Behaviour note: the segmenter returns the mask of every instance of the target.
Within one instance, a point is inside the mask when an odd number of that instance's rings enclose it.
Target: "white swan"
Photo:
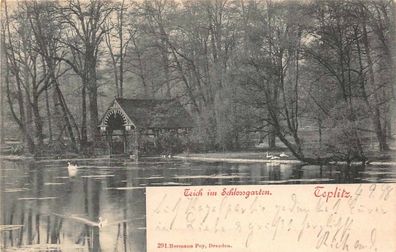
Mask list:
[[[288,155],[283,152],[279,155],[279,156],[283,158],[284,157],[285,158],[290,157]]]
[[[78,166],[70,163],[69,161],[68,164],[68,168],[67,166],[68,170],[69,176],[72,177],[76,176],[78,170]]]
[[[270,158],[271,160],[280,159],[280,157],[275,155],[274,155]]]
[[[273,157],[273,155],[270,155],[267,150],[266,155],[267,160],[268,159],[272,159]]]

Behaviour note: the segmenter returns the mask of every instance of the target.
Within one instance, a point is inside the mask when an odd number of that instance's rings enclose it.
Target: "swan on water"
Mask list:
[[[69,176],[72,177],[76,176],[78,169],[77,171],[78,167],[79,166],[70,163],[69,161],[68,164],[68,168],[67,166],[68,170]]]
[[[267,151],[266,156],[266,158],[272,160],[281,158],[280,157],[275,155],[269,154]]]
[[[278,156],[282,157],[286,157],[284,158],[290,157],[288,155],[283,152]]]
[[[280,157],[275,155],[274,155],[270,158],[271,160],[280,159]]]

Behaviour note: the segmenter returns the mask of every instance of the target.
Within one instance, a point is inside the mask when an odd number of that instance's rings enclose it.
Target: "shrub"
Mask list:
[[[20,155],[24,153],[24,148],[23,144],[16,144],[12,146],[11,149],[11,154],[16,155]]]

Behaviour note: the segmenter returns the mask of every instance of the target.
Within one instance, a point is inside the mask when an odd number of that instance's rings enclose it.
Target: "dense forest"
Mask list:
[[[51,151],[63,151],[84,152],[100,135],[98,124],[101,114],[115,97],[170,98],[179,100],[194,118],[196,125],[191,137],[197,150],[236,150],[250,147],[265,140],[271,149],[282,143],[298,159],[309,162],[327,162],[331,160],[366,160],[369,151],[388,151],[392,138],[396,105],[395,100],[394,46],[395,32],[394,2],[390,0],[321,0],[299,1],[251,0],[182,0],[108,1],[104,0],[14,1],[2,1],[1,44],[2,95],[1,99],[3,135],[17,128],[26,153],[42,154]]]

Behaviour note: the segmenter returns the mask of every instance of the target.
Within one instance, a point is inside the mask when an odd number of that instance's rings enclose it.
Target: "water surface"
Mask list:
[[[138,163],[115,159],[77,161],[79,168],[76,176],[70,177],[67,168],[67,161],[49,160],[24,162],[1,161],[1,206],[0,249],[7,251],[131,251],[137,252],[145,251],[145,187],[150,186],[228,185],[263,184],[338,183],[396,182],[396,166],[375,166],[346,168],[341,166],[306,166],[286,164],[242,164],[215,162],[197,162],[163,159],[147,159]]]

